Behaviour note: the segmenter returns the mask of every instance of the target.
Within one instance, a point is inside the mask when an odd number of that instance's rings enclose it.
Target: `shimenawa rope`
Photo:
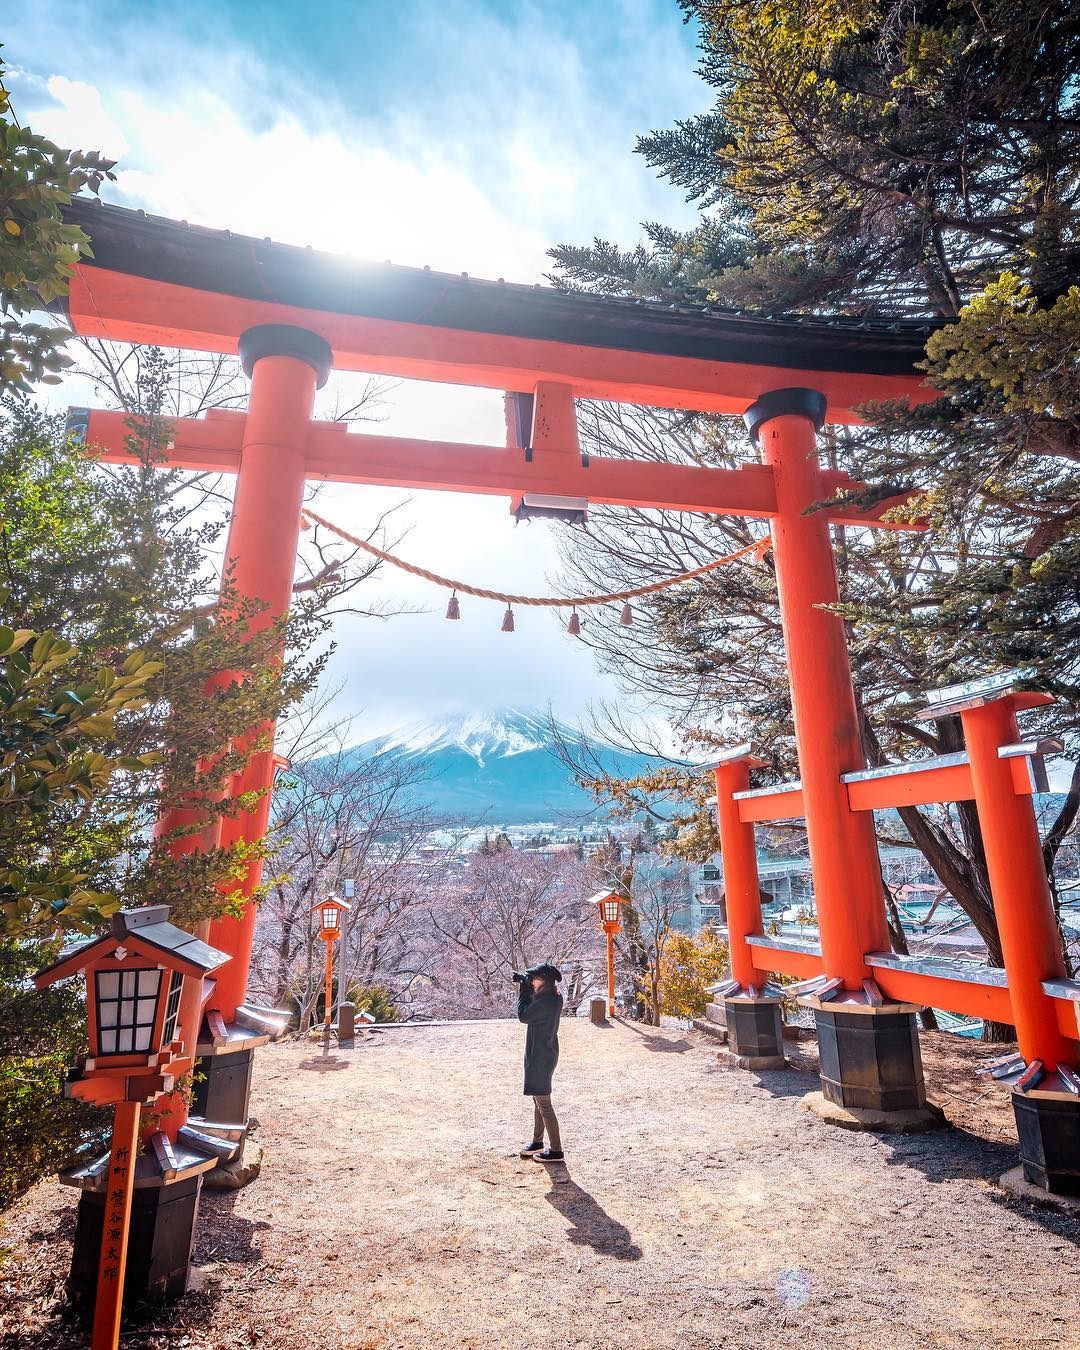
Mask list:
[[[308,508],[304,508],[301,514],[302,521],[315,522],[367,553],[404,571],[452,591],[520,606],[578,608],[628,600],[662,590],[695,578],[751,554],[760,562],[772,543],[768,535],[730,554],[675,576],[624,591],[584,597],[540,597],[512,594],[475,586],[442,575],[408,562],[347,531]]]

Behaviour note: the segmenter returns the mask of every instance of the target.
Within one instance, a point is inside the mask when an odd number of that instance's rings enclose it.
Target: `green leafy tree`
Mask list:
[[[250,797],[230,801],[226,784],[254,752],[267,747],[269,726],[314,686],[324,658],[310,656],[325,628],[330,572],[310,584],[279,623],[263,624],[260,605],[240,600],[227,575],[220,594],[210,561],[224,522],[214,500],[162,465],[170,427],[162,415],[172,372],[161,352],[149,351],[141,363],[140,416],[130,423],[134,468],[106,469],[25,396],[39,383],[54,383],[68,360],[60,350],[66,331],[24,317],[62,297],[87,238],[62,222],[62,207],[81,189],[96,191],[112,167],[98,155],[63,151],[17,124],[0,81],[0,302],[7,316],[0,330],[0,746],[0,1169],[0,1205],[48,1166],[63,1165],[88,1123],[84,1113],[60,1098],[64,1068],[81,1035],[77,997],[66,990],[31,994],[26,976],[54,956],[61,933],[94,931],[116,907],[166,901],[176,922],[188,926],[238,908],[240,881],[265,844],[179,852],[170,847],[199,823],[155,840],[150,827],[169,807],[199,802],[206,820],[256,805]]]
[[[349,988],[348,996],[355,1006],[357,1014],[365,1012],[371,1015],[377,1023],[397,1022],[400,1017],[400,1012],[391,990],[381,985],[354,985]]]
[[[159,464],[169,425],[156,416],[133,420],[129,443],[139,466],[105,471],[88,463],[85,447],[66,437],[59,422],[28,405],[10,406],[0,422],[0,484],[8,509],[0,528],[0,622],[49,634],[69,645],[63,674],[69,688],[120,675],[136,652],[153,666],[138,698],[114,718],[104,750],[125,769],[105,780],[79,814],[91,889],[108,898],[108,904],[168,902],[176,920],[186,926],[228,911],[240,901],[236,886],[260,847],[247,844],[175,855],[172,835],[151,840],[149,828],[166,810],[198,799],[208,819],[255,804],[227,797],[227,782],[267,740],[266,728],[313,687],[326,657],[308,655],[326,626],[322,609],[333,584],[302,595],[284,620],[259,628],[260,606],[236,598],[227,577],[220,601],[211,599],[217,584],[210,560],[224,520],[206,507],[193,517],[184,475]],[[169,381],[168,364],[162,361],[148,369],[150,406]]]
[[[921,315],[928,319],[927,378],[943,395],[932,404],[868,408],[869,430],[836,431],[824,440],[828,463],[879,485],[878,496],[908,488],[931,529],[922,534],[836,531],[837,556],[866,753],[871,764],[960,748],[955,720],[929,727],[910,718],[924,689],[997,668],[1026,666],[1065,700],[1041,721],[1076,746],[1080,663],[1078,422],[1077,264],[1080,247],[1080,30],[1073,5],[906,0],[682,0],[683,16],[701,26],[701,74],[716,96],[710,112],[641,138],[638,152],[702,208],[700,225],[682,233],[650,223],[643,247],[624,253],[605,241],[555,248],[556,284],[678,303],[705,303],[772,315],[799,312],[874,318]],[[613,670],[665,702],[685,729],[711,743],[747,733],[768,749],[781,776],[796,769],[771,564],[738,566],[641,605],[651,623],[627,662],[624,636],[601,616],[585,635]],[[609,510],[592,513],[590,534],[565,553],[568,577],[632,584],[712,558],[750,539],[744,522]],[[731,467],[747,458],[743,431],[729,420],[601,407],[589,410],[584,426],[599,450]],[[976,814],[967,802],[946,813],[904,807],[902,825],[973,920],[995,965],[1000,949]],[[1077,813],[1080,772],[1045,835],[1048,870]],[[606,786],[630,810],[672,778]],[[702,857],[712,826],[686,819],[683,832],[689,850]],[[719,737],[712,710],[722,707],[727,724]],[[904,838],[885,821],[883,839]]]
[[[0,936],[50,935],[59,928],[88,929],[117,907],[116,897],[90,888],[86,845],[105,843],[104,830],[86,830],[97,797],[107,792],[115,773],[146,773],[157,756],[116,753],[116,716],[140,709],[146,701],[147,687],[161,668],[137,652],[126,657],[118,670],[103,666],[90,682],[78,684],[65,680],[66,668],[77,654],[73,645],[52,634],[0,627],[0,883]],[[113,847],[128,841],[121,836],[113,839]]]
[[[40,992],[29,982],[33,972],[57,958],[60,942],[0,942],[0,1213],[43,1174],[68,1164],[88,1139],[107,1126],[108,1112],[62,1096],[67,1069],[77,1054],[86,1052],[85,1000],[80,981],[65,982]]]
[[[150,826],[169,807],[202,798],[208,818],[235,809],[224,790],[228,778],[266,738],[264,729],[311,689],[323,662],[310,654],[325,626],[323,589],[306,592],[282,622],[258,629],[259,606],[240,604],[227,582],[219,605],[210,560],[222,523],[205,501],[194,516],[184,476],[159,464],[168,425],[154,415],[133,422],[131,441],[138,467],[108,470],[65,434],[61,422],[24,401],[0,407],[0,626],[0,1026],[0,1157],[14,1160],[0,1167],[0,1200],[10,1197],[50,1167],[64,1166],[95,1118],[61,1097],[66,1064],[80,1043],[81,994],[29,993],[25,976],[51,960],[59,932],[93,932],[117,906],[164,902],[184,927],[236,909],[249,862],[268,847],[245,844],[175,855],[168,845],[186,831],[155,840]],[[170,378],[166,364],[151,362],[150,405]],[[223,672],[237,672],[242,678],[211,679]]]
[[[721,979],[727,969],[728,947],[712,927],[707,926],[695,937],[680,933],[673,934],[664,951],[659,968],[660,1005],[662,1013],[690,1020],[703,1016],[710,997],[707,991],[709,985]]]
[[[60,349],[71,332],[59,325],[27,319],[64,296],[78,258],[90,254],[89,239],[80,228],[63,223],[62,208],[84,188],[96,194],[102,182],[112,178],[113,163],[96,152],[66,151],[17,123],[3,79],[5,68],[0,60],[0,308],[5,316],[0,324],[0,393],[28,394],[37,383],[58,383],[60,371],[72,362]]]

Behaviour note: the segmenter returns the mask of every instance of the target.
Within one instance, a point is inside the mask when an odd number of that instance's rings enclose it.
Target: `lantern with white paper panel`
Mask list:
[[[343,917],[351,908],[349,904],[333,896],[330,896],[311,907],[311,912],[317,915],[321,929],[320,936],[327,941],[333,941],[340,935],[343,923]]]
[[[113,917],[109,934],[78,946],[33,977],[39,990],[81,972],[86,978],[88,1053],[77,1061],[76,1072],[65,1089],[67,1094],[103,1104],[134,1096],[129,1080],[138,1080],[137,1092],[144,1101],[172,1088],[173,1081],[191,1068],[195,1046],[181,1041],[181,1011],[185,998],[199,1005],[203,979],[230,958],[167,921],[170,907],[163,905],[117,912]]]
[[[608,1016],[615,1016],[615,1006],[614,936],[621,930],[621,909],[626,899],[614,891],[603,891],[590,896],[588,902],[596,905],[606,940],[607,971],[608,977]]]

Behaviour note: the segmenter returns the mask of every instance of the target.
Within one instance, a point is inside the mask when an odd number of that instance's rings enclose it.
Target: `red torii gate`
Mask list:
[[[859,1089],[867,1075],[893,1079],[887,1104],[918,1105],[923,1089],[911,998],[929,998],[927,987],[879,976],[896,1001],[879,1007],[863,989],[873,974],[866,957],[889,949],[872,816],[854,801],[848,778],[865,771],[842,621],[821,608],[839,600],[829,523],[879,526],[879,514],[841,505],[807,514],[809,507],[857,484],[818,466],[815,435],[824,422],[855,423],[862,403],[898,397],[929,399],[916,371],[929,326],[910,321],[876,325],[840,320],[775,321],[561,293],[385,265],[359,264],[109,207],[76,203],[69,213],[91,236],[95,257],[79,265],[67,301],[69,321],[81,336],[239,354],[252,381],[248,410],[176,422],[168,464],[237,474],[227,552],[237,593],[264,603],[264,623],[279,617],[290,604],[304,482],[310,478],[504,495],[546,494],[617,504],[759,517],[770,521],[801,772],[796,813],[805,816],[823,938],[817,969],[844,990],[845,1011],[860,1008],[860,1056],[839,1058],[837,1093]],[[311,421],[314,394],[333,368],[499,388],[516,397],[530,435],[516,434],[521,416],[508,417],[508,445],[500,448],[354,434],[342,425]],[[574,405],[577,397],[742,414],[765,462],[731,471],[581,456]],[[246,1123],[251,1047],[271,1030],[262,1012],[244,1005],[254,917],[251,906],[242,920],[216,920],[209,940],[233,956],[211,995],[199,1040],[207,1079],[198,1099],[209,1135]],[[1063,967],[1045,939],[1054,921],[1030,830],[1010,868],[1023,878],[1012,922],[1037,927],[1037,980],[1062,981]],[[751,970],[793,968],[776,945],[747,964],[751,936],[762,941],[760,918],[735,901],[732,955],[738,1002],[768,1005],[769,995],[752,987]],[[717,771],[729,906],[753,854],[752,842],[736,840],[721,781],[746,786],[746,756]],[[123,415],[94,411],[89,414],[86,437],[113,463],[125,459]],[[1076,1065],[1077,1049],[1070,1005],[1063,1001],[1055,1040],[1040,1017],[1047,1062]],[[257,811],[225,820],[221,842],[263,836],[271,803],[266,790]],[[233,792],[268,789],[273,782],[273,754],[254,755]],[[968,997],[971,982],[939,975],[932,983],[937,1007]],[[815,998],[820,1025],[833,1025],[837,1012]],[[178,1128],[172,1130],[193,1149],[207,1136]],[[1035,827],[1028,801],[1014,798],[1017,810]],[[897,1053],[897,1018],[909,1049]],[[738,824],[762,818],[737,808]],[[973,745],[971,775],[980,783]]]

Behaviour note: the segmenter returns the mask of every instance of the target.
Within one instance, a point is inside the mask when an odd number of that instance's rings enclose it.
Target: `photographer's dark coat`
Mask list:
[[[564,1000],[554,989],[546,989],[534,995],[530,986],[525,984],[520,989],[517,1013],[518,1020],[527,1026],[524,1062],[524,1094],[528,1096],[545,1096],[551,1093],[552,1077],[559,1058],[558,1028]]]

